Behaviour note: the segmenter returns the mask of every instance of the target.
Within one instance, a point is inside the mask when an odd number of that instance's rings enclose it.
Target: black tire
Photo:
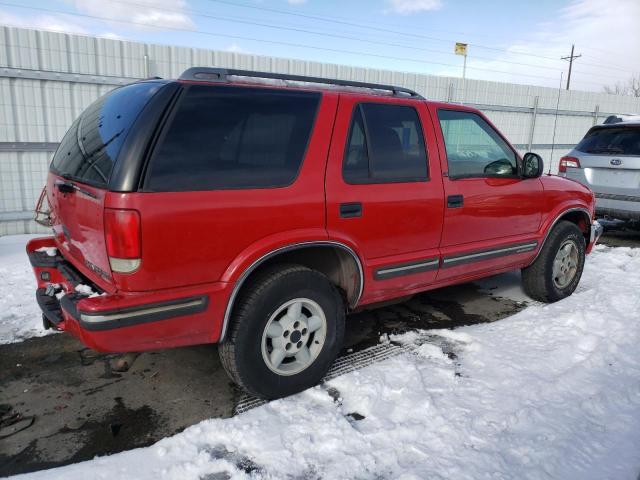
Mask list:
[[[226,371],[235,383],[250,394],[270,399],[287,396],[302,391],[319,383],[331,366],[342,346],[345,326],[345,311],[343,299],[338,290],[325,275],[303,266],[287,264],[268,267],[249,280],[251,284],[244,289],[235,305],[230,327],[226,339],[219,347],[220,358]],[[285,303],[295,298],[307,298],[317,303],[322,309],[326,318],[326,335],[322,348],[313,362],[301,372],[290,375],[280,375],[270,369],[263,357],[262,350],[263,334],[271,316]]]
[[[536,300],[547,303],[555,302],[571,295],[575,290],[580,280],[584,266],[585,258],[585,237],[576,224],[568,221],[560,221],[553,229],[549,235],[539,255],[534,263],[522,270],[523,287],[527,295]],[[554,261],[559,250],[568,241],[574,242],[578,251],[577,269],[573,278],[566,286],[560,289],[554,280],[553,269]]]

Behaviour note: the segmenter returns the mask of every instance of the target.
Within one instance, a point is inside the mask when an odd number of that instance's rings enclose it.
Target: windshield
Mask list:
[[[115,89],[97,100],[88,107],[72,125],[60,144],[53,158],[51,169],[56,174],[99,187],[105,187],[126,136],[142,109],[163,84],[158,82],[148,82],[135,84]]]
[[[576,150],[586,153],[617,155],[625,155],[640,156],[640,126],[628,127],[596,128],[587,133],[584,139],[577,145]]]

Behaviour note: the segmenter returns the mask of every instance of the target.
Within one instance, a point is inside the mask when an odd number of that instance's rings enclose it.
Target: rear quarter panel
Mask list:
[[[105,207],[137,209],[141,214],[142,236],[142,265],[136,273],[124,275],[114,273],[114,280],[125,291],[148,291],[220,281],[234,281],[250,263],[264,252],[284,245],[301,241],[325,239],[324,175],[338,96],[325,93],[322,98],[307,151],[297,179],[289,186],[280,188],[144,193],[108,193]]]

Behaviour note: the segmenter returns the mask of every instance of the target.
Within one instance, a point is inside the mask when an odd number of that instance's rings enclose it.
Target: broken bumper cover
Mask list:
[[[87,346],[102,351],[116,352],[139,351],[218,341],[221,323],[214,320],[223,318],[223,312],[215,305],[225,305],[222,301],[211,302],[210,298],[225,298],[227,284],[219,283],[187,288],[179,288],[168,291],[103,293],[58,253],[53,257],[38,249],[42,247],[54,247],[53,237],[33,239],[27,246],[27,252],[38,282],[36,297],[47,323],[57,329],[66,331],[77,337]],[[81,284],[90,286],[95,293],[91,296],[75,290]]]
[[[604,231],[604,227],[596,220],[591,224],[590,237],[590,244],[591,246],[595,245],[603,233]]]

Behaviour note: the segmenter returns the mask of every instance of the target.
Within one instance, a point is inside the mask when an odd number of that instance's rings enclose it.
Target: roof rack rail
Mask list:
[[[423,97],[414,91],[406,88],[388,85],[326,78],[265,72],[245,70],[229,69],[209,67],[191,67],[183,72],[179,79],[183,80],[213,82],[228,82],[227,76],[239,76],[292,81],[356,87],[390,91],[394,95],[404,95],[419,99],[423,99]]]

